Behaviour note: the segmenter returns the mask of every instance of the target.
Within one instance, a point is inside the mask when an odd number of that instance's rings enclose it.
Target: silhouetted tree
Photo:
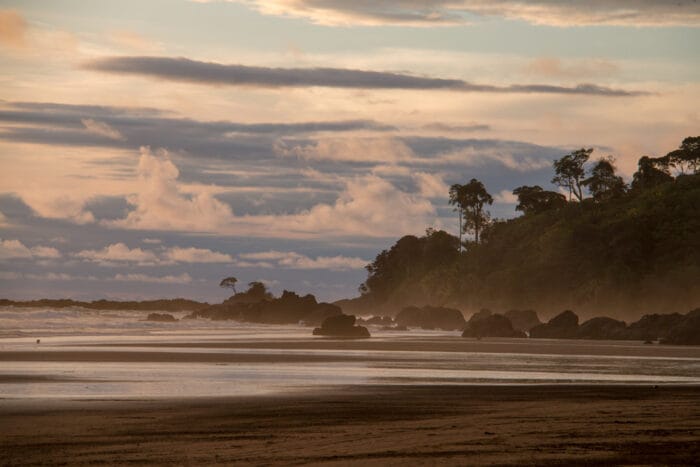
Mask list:
[[[238,281],[236,277],[231,276],[231,277],[224,278],[220,283],[220,287],[229,288],[233,290],[234,294],[236,294],[236,292],[235,285]]]
[[[518,204],[515,209],[521,211],[525,214],[536,214],[550,209],[554,209],[566,205],[566,198],[561,194],[556,192],[543,190],[541,186],[536,185],[534,186],[522,186],[513,190],[513,194],[518,197]]]
[[[633,174],[632,189],[637,190],[650,188],[657,185],[673,181],[673,177],[669,174],[668,164],[663,159],[651,158],[647,156],[642,156],[638,162],[638,170]]]
[[[268,300],[273,298],[272,294],[269,293],[265,284],[259,281],[255,281],[248,284],[248,290],[244,293],[252,299],[264,300]]]
[[[615,170],[614,159],[611,155],[606,158],[600,158],[592,168],[589,178],[582,181],[582,185],[587,186],[594,200],[598,202],[618,197],[625,193],[627,187],[622,177],[615,175]]]
[[[458,206],[460,213],[464,220],[460,233],[473,233],[475,238],[475,242],[479,244],[480,238],[480,233],[490,220],[490,215],[485,209],[485,205],[492,205],[493,199],[487,191],[482,183],[476,179],[471,179],[469,183],[465,185],[454,184],[450,189],[450,204]],[[460,237],[460,246],[461,244],[461,235]]]
[[[592,148],[587,149],[581,148],[554,161],[555,176],[552,180],[553,183],[568,190],[569,194],[569,201],[571,201],[572,194],[581,202],[583,198],[582,184],[585,174],[584,164],[588,161],[593,150]]]
[[[679,170],[681,174],[690,173],[697,173],[700,169],[700,136],[688,137],[684,139],[679,148],[667,154],[665,158],[670,166]]]

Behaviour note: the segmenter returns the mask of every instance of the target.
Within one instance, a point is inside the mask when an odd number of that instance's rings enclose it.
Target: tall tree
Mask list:
[[[231,276],[223,279],[222,280],[219,285],[222,287],[227,288],[231,288],[235,294],[237,293],[235,288],[235,284],[239,281],[236,277]]]
[[[489,212],[485,210],[485,206],[493,204],[493,198],[486,190],[482,182],[476,179],[471,179],[469,183],[465,185],[456,184],[451,186],[450,191],[450,204],[455,205],[460,213],[460,246],[461,244],[461,233],[473,233],[477,244],[480,240],[480,235],[484,227],[488,225],[490,218]]]
[[[690,173],[698,173],[700,170],[700,136],[688,137],[684,139],[679,148],[667,154],[665,158],[670,166],[679,170],[681,174]]]
[[[606,158],[600,158],[596,163],[591,170],[590,176],[581,183],[587,186],[594,200],[598,202],[618,197],[626,192],[627,186],[623,179],[615,174],[614,158],[611,155]]]
[[[646,156],[642,156],[638,162],[638,170],[633,174],[632,189],[637,190],[650,188],[657,185],[668,182],[673,181],[673,177],[670,175],[667,162],[664,158],[653,158]]]
[[[522,211],[526,215],[531,214],[535,214],[549,210],[558,208],[566,205],[566,198],[561,194],[556,192],[543,190],[541,186],[536,185],[534,186],[522,186],[513,190],[513,194],[517,196],[518,200],[516,210]]]
[[[593,150],[592,148],[587,149],[581,148],[554,161],[555,176],[552,180],[553,183],[568,190],[569,194],[569,202],[574,195],[579,201],[583,200],[582,182],[585,176],[585,171],[584,164],[588,161]]]

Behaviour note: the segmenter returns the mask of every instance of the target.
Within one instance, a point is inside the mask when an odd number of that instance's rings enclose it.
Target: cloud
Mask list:
[[[185,273],[178,275],[155,276],[138,273],[123,274],[119,273],[114,276],[112,280],[124,282],[140,282],[164,284],[190,284],[193,280],[189,274]]]
[[[85,209],[86,199],[69,194],[59,193],[52,193],[32,190],[22,194],[22,199],[35,213],[41,217],[53,219],[67,219],[78,224],[87,224],[95,221],[94,215]]]
[[[256,260],[259,262],[243,262],[248,267],[275,267],[279,267],[293,269],[312,269],[343,270],[362,269],[370,262],[359,257],[333,256],[320,256],[313,258],[294,252],[284,252],[271,250],[265,252],[249,253],[238,255],[245,260]]]
[[[15,48],[21,48],[26,46],[26,40],[28,25],[26,21],[21,14],[13,10],[2,9],[4,10],[0,10],[0,46],[5,46]]]
[[[188,248],[175,247],[168,249],[164,255],[164,259],[168,261],[191,263],[228,263],[233,262],[233,258],[230,255],[213,251],[208,249],[190,247]]]
[[[155,238],[145,238],[141,240],[143,241],[141,242],[148,244],[159,244],[163,242],[159,239]]]
[[[98,121],[93,119],[88,118],[86,119],[80,119],[85,128],[88,132],[96,135],[105,137],[114,140],[125,140],[124,136],[117,130],[116,130],[109,125],[103,122]]]
[[[389,25],[412,26],[427,26],[463,24],[475,17],[490,16],[522,20],[536,24],[560,26],[596,25],[643,26],[655,26],[678,25],[697,26],[700,21],[700,6],[696,0],[683,0],[671,2],[660,0],[530,0],[526,2],[518,0],[406,0],[360,1],[330,0],[224,0],[252,5],[263,14],[304,18],[318,24],[336,26],[364,25],[369,26]],[[201,2],[222,0],[196,0]]]
[[[438,122],[433,122],[435,123],[425,124],[420,128],[424,130],[437,132],[444,133],[461,133],[465,132],[488,131],[491,129],[490,125],[482,124],[475,123],[467,125],[454,125]]]
[[[358,137],[354,138],[325,138],[309,143],[296,143],[292,141],[278,140],[273,147],[276,154],[287,157],[294,157],[306,160],[325,160],[355,162],[376,162],[380,161],[387,162],[408,161],[415,157],[413,151],[403,142],[395,138],[367,138]]]
[[[604,96],[633,96],[645,93],[610,88],[593,84],[580,84],[572,87],[541,84],[515,84],[508,86],[499,86],[484,84],[476,84],[457,79],[432,78],[398,73],[332,68],[276,68],[233,64],[227,65],[217,63],[197,61],[185,58],[130,56],[99,58],[84,65],[88,69],[109,73],[142,75],[160,79],[211,85],[251,86],[268,87],[321,87],[363,89],[446,90],[465,92],[510,93],[535,93]]]
[[[551,57],[541,57],[532,60],[523,67],[523,71],[527,74],[539,75],[551,78],[555,78],[580,79],[581,77],[604,76],[608,76],[618,72],[620,70],[619,66],[609,60],[601,59],[586,59],[569,61],[565,62],[560,59]]]
[[[201,187],[184,190],[178,181],[179,171],[166,152],[161,150],[156,155],[147,148],[142,148],[139,162],[137,192],[127,197],[132,210],[123,218],[101,222],[105,226],[142,230],[166,230],[196,232],[215,232],[220,234],[310,238],[331,235],[365,235],[375,237],[393,236],[401,233],[421,231],[436,221],[436,211],[431,202],[419,193],[415,194],[400,190],[390,182],[373,174],[358,176],[344,181],[344,186],[334,203],[319,203],[298,213],[282,214],[235,215],[229,206],[215,198],[213,192],[221,191],[216,187]]]
[[[419,192],[426,197],[445,197],[449,190],[449,188],[444,181],[442,176],[439,174],[435,174],[424,172],[416,172],[413,177],[418,187]]]
[[[40,258],[53,259],[61,257],[61,253],[56,249],[52,247],[40,246],[29,248],[20,241],[15,239],[9,240],[4,240],[0,239],[0,260],[10,259],[31,258]]]
[[[83,250],[75,254],[76,257],[86,260],[96,262],[103,265],[110,265],[116,262],[128,262],[137,263],[143,265],[151,265],[156,264],[160,261],[154,252],[137,248],[132,249],[122,243],[116,243],[107,246],[100,250]]]
[[[177,180],[180,172],[170,159],[166,151],[155,154],[147,147],[142,147],[138,168],[138,192],[128,197],[128,201],[134,208],[125,218],[113,221],[107,221],[104,225],[135,229],[206,231],[217,230],[234,216],[229,206],[217,200],[211,193],[203,191],[185,193],[178,187]]]
[[[502,190],[493,196],[495,203],[510,204],[516,204],[518,199],[516,195],[512,191],[508,190]]]

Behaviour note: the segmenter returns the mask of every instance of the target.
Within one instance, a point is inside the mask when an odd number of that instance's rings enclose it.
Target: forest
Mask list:
[[[630,318],[646,313],[684,312],[700,305],[700,136],[685,138],[678,148],[661,157],[642,156],[629,184],[616,173],[615,160],[610,156],[591,161],[592,149],[581,148],[554,161],[552,183],[559,187],[559,191],[548,191],[539,186],[521,186],[513,189],[520,215],[508,220],[491,219],[488,208],[494,200],[479,179],[453,185],[447,194],[461,225],[460,238],[429,228],[423,237],[404,236],[388,249],[379,253],[367,267],[368,277],[360,287],[361,296],[353,305],[392,315],[406,305],[431,305],[456,307],[465,311],[525,309],[536,309],[545,317],[570,308],[583,316],[601,315]]]

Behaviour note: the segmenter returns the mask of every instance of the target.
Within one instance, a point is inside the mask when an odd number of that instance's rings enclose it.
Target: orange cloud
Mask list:
[[[26,38],[28,27],[28,25],[26,21],[20,14],[13,10],[0,10],[0,45],[15,48],[22,48],[26,46]]]

